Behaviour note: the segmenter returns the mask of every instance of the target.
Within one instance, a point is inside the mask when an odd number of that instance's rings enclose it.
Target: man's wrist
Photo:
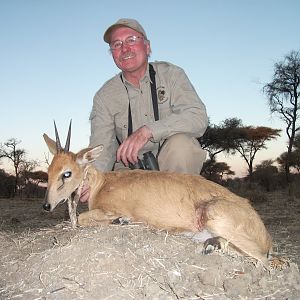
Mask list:
[[[151,129],[146,125],[145,125],[141,128],[143,128],[146,136],[149,141],[153,136]]]

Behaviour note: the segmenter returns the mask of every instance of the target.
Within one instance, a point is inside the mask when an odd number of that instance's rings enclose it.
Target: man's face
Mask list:
[[[118,67],[120,69],[125,72],[134,72],[139,70],[144,69],[148,62],[148,56],[151,51],[149,42],[144,40],[142,34],[130,28],[126,27],[121,27],[114,30],[111,35],[111,42],[118,41],[122,41],[123,43],[120,49],[111,50],[114,61]],[[140,37],[137,41],[135,45],[129,46],[124,42],[126,38],[131,36],[135,36]]]

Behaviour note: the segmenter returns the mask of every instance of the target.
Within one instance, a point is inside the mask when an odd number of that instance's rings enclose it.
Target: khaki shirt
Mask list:
[[[202,136],[207,128],[208,120],[205,106],[199,97],[184,71],[177,66],[166,62],[155,62],[150,64],[152,64],[156,73],[156,86],[158,97],[159,120],[155,121],[152,101],[150,84],[149,67],[145,75],[140,81],[140,88],[135,87],[125,80],[122,83],[121,77],[121,73],[115,76],[104,84],[96,94],[93,101],[93,106],[90,117],[91,127],[90,146],[92,147],[100,144],[104,145],[104,149],[98,158],[95,163],[96,168],[103,171],[109,171],[113,169],[116,158],[116,152],[119,145],[116,138],[121,142],[128,136],[128,108],[130,100],[132,119],[133,131],[145,125],[151,129],[153,137],[145,146],[139,155],[141,158],[143,153],[151,150],[156,155],[160,144],[167,138],[177,133],[184,133],[196,138]]]

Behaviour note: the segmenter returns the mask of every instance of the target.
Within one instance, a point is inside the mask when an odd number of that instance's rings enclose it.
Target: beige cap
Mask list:
[[[104,40],[106,43],[110,43],[111,35],[112,31],[116,28],[123,27],[127,27],[132,29],[140,33],[147,39],[146,33],[143,28],[139,23],[139,22],[134,19],[130,19],[124,18],[123,19],[119,19],[117,22],[112,25],[105,31],[104,36]]]

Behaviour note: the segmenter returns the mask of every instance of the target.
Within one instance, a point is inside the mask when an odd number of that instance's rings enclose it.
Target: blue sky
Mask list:
[[[143,25],[151,42],[152,50],[151,60],[164,60],[181,66],[186,72],[206,106],[212,123],[217,124],[229,117],[242,118],[244,125],[265,126],[284,129],[284,124],[275,116],[270,116],[266,98],[262,93],[262,86],[272,79],[274,63],[280,60],[292,50],[300,50],[299,20],[300,0],[208,1],[197,0],[176,1],[172,0],[158,1],[135,1],[23,0],[0,0],[0,106],[1,110],[0,127],[0,143],[13,137],[22,141],[19,146],[27,151],[29,158],[43,160],[48,151],[42,137],[44,132],[54,137],[53,118],[57,123],[63,141],[65,137],[69,120],[73,119],[71,149],[77,151],[84,147],[88,146],[90,130],[89,119],[93,96],[103,83],[119,71],[114,64],[102,37],[106,28],[120,18],[124,17],[135,18]],[[286,138],[283,131],[281,138],[268,144],[268,149],[260,153],[256,162],[262,159],[274,159],[286,149]],[[236,157],[230,157],[225,160],[238,173],[244,175],[246,171],[246,165]]]

